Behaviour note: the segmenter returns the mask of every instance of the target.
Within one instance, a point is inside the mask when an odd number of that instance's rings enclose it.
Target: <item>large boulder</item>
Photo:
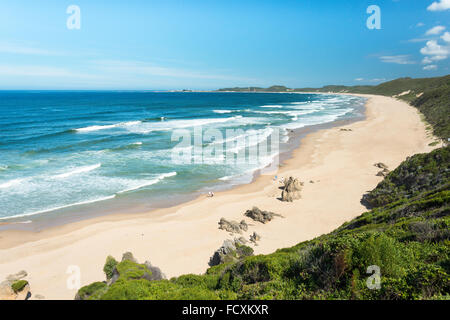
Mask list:
[[[231,233],[237,233],[241,235],[242,231],[246,231],[248,230],[248,226],[244,220],[243,220],[239,223],[235,221],[231,220],[228,220],[224,218],[221,218],[218,224],[219,224],[219,229],[224,230]]]
[[[260,222],[264,224],[270,221],[276,216],[282,216],[272,212],[260,210],[259,208],[255,207],[254,206],[251,210],[247,210],[244,214],[246,216],[256,221]]]
[[[292,202],[301,198],[301,196],[300,192],[302,189],[303,183],[301,182],[296,178],[290,177],[287,182],[286,182],[282,193],[281,200],[287,202]]]
[[[385,164],[381,162],[377,163],[375,163],[374,166],[380,169],[388,169],[388,166]]]
[[[257,245],[257,242],[260,241],[261,237],[260,235],[255,232],[250,236],[250,242],[255,243],[253,244]]]
[[[376,176],[386,177],[390,172],[390,170],[389,170],[385,168],[385,169],[382,170],[378,172]]]
[[[245,232],[248,230],[248,226],[245,220],[242,220],[239,225],[240,229]]]
[[[122,257],[122,262],[126,260],[131,261],[137,263],[137,260],[136,260],[131,252],[125,252]]]
[[[6,280],[14,282],[15,281],[17,281],[23,279],[27,276],[27,272],[24,270],[22,270],[15,274],[9,275],[7,276]]]
[[[145,279],[152,281],[153,280],[159,280],[166,279],[166,277],[159,267],[154,266],[149,262],[151,261],[146,261],[144,264],[151,272],[152,273],[150,277]]]
[[[211,266],[215,266],[224,263],[233,262],[243,258],[247,256],[253,255],[253,249],[245,245],[246,239],[242,237],[231,240],[225,240],[220,248],[215,251],[213,255],[210,259],[209,264]]]

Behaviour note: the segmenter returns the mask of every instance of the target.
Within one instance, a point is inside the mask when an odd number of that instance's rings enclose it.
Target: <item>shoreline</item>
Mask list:
[[[135,205],[129,200],[119,200],[114,196],[106,197],[106,199],[78,205],[70,205],[64,208],[35,213],[25,214],[19,216],[0,218],[0,234],[4,232],[11,231],[39,232],[50,229],[60,227],[65,225],[78,223],[108,216],[121,215],[139,215],[151,213],[157,210],[174,208],[185,203],[196,200],[206,193],[205,189],[200,189],[187,194],[182,194],[175,202],[160,201],[152,208],[146,208],[142,205]],[[291,130],[290,137],[287,149],[280,152],[278,156],[280,167],[283,166],[285,161],[291,158],[294,151],[301,146],[302,141],[307,135],[318,131],[351,124],[365,119],[367,98],[362,107],[357,106],[354,111],[355,115],[351,118],[341,119]],[[261,174],[263,169],[254,170],[249,181],[245,182],[217,184],[209,189],[216,193],[232,190],[238,187],[253,183]],[[342,95],[337,93],[289,92],[270,92],[268,93],[291,94]],[[112,203],[116,200],[116,204]],[[102,208],[106,205],[107,208]]]
[[[66,268],[71,265],[78,265],[82,273],[81,285],[105,279],[101,269],[108,253],[118,258],[126,251],[131,251],[139,261],[149,260],[170,277],[188,273],[203,273],[206,269],[209,258],[225,239],[231,238],[228,233],[217,228],[217,224],[221,217],[238,221],[245,219],[249,225],[249,231],[245,233],[245,238],[255,231],[263,237],[255,250],[255,254],[268,253],[280,248],[290,246],[332,231],[343,223],[363,213],[365,209],[359,202],[364,192],[374,188],[382,178],[376,176],[377,169],[372,165],[377,162],[385,162],[391,170],[398,166],[406,157],[415,153],[431,151],[437,147],[427,146],[433,139],[427,132],[417,110],[404,102],[381,96],[355,95],[369,98],[365,108],[365,119],[347,124],[311,132],[301,139],[300,146],[292,151],[292,157],[284,160],[277,173],[257,176],[251,183],[233,187],[229,190],[217,192],[213,199],[203,195],[193,200],[171,207],[140,214],[114,214],[98,217],[35,232],[15,230],[0,231],[0,275],[5,276],[23,269],[29,273],[29,281],[33,294],[42,294],[49,299],[72,299],[77,291],[66,289]],[[300,178],[305,184],[301,199],[291,203],[285,203],[278,200],[280,184],[273,182],[273,175],[287,177],[292,176]],[[263,226],[243,217],[243,213],[252,206],[282,214],[284,218],[278,218]],[[352,132],[340,131],[341,127],[351,128]]]

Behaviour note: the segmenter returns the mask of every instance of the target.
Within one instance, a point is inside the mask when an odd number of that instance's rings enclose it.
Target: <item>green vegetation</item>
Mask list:
[[[91,284],[83,287],[79,290],[75,299],[78,300],[96,300],[100,298],[107,290],[107,284],[103,282],[95,282]]]
[[[118,263],[112,256],[108,256],[105,263],[103,270],[106,275],[107,279],[111,279],[113,275],[114,270],[116,267]]]
[[[393,172],[388,175],[375,189],[364,196],[363,203],[370,207],[377,207],[416,196],[421,192],[436,190],[448,190],[450,178],[450,152],[448,148],[439,149],[427,154],[420,154],[408,159]]]
[[[17,280],[19,281],[15,281],[11,286],[11,287],[16,294],[24,289],[27,284],[28,286],[28,281],[24,280]]]
[[[423,95],[412,101],[412,105],[418,108],[425,116],[427,122],[433,125],[435,135],[441,138],[446,139],[450,138],[450,83],[441,87],[424,92]]]
[[[434,130],[435,135],[446,141],[450,138],[450,75],[441,77],[416,79],[408,78],[402,78],[380,84],[376,86],[348,86],[330,85],[319,88],[310,88],[292,89],[282,86],[274,86],[267,88],[259,88],[255,87],[245,88],[233,88],[221,89],[218,91],[253,92],[311,92],[334,93],[348,93],[371,94],[389,96],[394,96],[405,101],[418,108],[424,114],[426,121],[432,125]]]
[[[111,286],[97,282],[79,290],[78,297],[86,299],[275,299],[450,299],[450,205],[449,174],[450,146],[425,154],[416,155],[408,159],[386,177],[366,198],[374,208],[331,233],[267,255],[250,256],[212,267],[203,275],[185,275],[168,280],[148,281],[144,275],[150,271],[144,266],[127,259],[115,267],[120,276]],[[373,265],[379,266],[381,273],[381,288],[377,290],[368,289],[366,282],[371,273],[367,273],[367,268]]]

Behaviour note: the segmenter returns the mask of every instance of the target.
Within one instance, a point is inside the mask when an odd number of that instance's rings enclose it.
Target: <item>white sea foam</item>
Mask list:
[[[222,181],[226,181],[230,180],[235,177],[239,175],[234,175],[236,176],[225,176],[218,179]]]
[[[289,129],[298,129],[306,126],[327,123],[332,122],[336,120],[340,117],[354,110],[351,108],[347,108],[345,109],[341,109],[337,112],[314,116],[306,118],[303,118],[298,121],[296,121],[283,125],[282,128]]]
[[[4,183],[0,184],[0,189],[5,189],[18,184],[22,182],[25,179],[14,179],[9,181],[8,181]]]
[[[259,107],[263,108],[283,108],[283,106],[281,105],[264,105]]]
[[[233,116],[235,117],[223,118],[212,118],[200,119],[178,120],[172,120],[163,122],[153,123],[142,123],[136,126],[128,127],[126,128],[129,132],[142,134],[146,134],[155,131],[170,131],[168,130],[187,128],[208,125],[212,124],[225,123],[231,121],[233,121],[244,118],[241,116]]]
[[[109,196],[97,198],[79,202],[73,203],[66,205],[44,209],[37,211],[21,214],[12,216],[4,217],[0,217],[0,220],[11,219],[35,215],[54,211],[64,209],[75,206],[84,205],[93,203],[112,199],[116,197],[116,195],[111,195],[113,196]]]
[[[157,183],[161,181],[166,178],[174,176],[178,173],[176,172],[172,172],[168,173],[165,173],[160,175],[154,179],[143,182],[131,187],[121,191],[117,192],[117,194],[125,193],[128,192],[140,189],[144,187],[152,185]]]
[[[266,141],[274,131],[273,128],[269,127],[261,130],[250,130],[244,135],[236,137],[232,140],[227,141],[226,146],[226,152],[232,152],[237,153],[243,149],[252,147],[258,145],[264,141]],[[234,140],[237,145],[233,148],[228,148],[229,142]]]
[[[123,122],[115,124],[107,125],[95,125],[82,128],[74,129],[78,132],[84,133],[87,132],[91,132],[101,130],[116,128],[125,128],[129,126],[134,126],[139,124],[143,122],[139,121],[130,121],[128,122]]]
[[[234,112],[238,111],[237,112],[240,110],[213,110],[214,113],[223,114],[225,114]]]
[[[98,164],[87,166],[79,167],[65,173],[57,175],[54,176],[55,179],[61,179],[66,178],[70,176],[82,173],[84,173],[92,171],[100,167],[101,167],[101,163],[98,163]]]

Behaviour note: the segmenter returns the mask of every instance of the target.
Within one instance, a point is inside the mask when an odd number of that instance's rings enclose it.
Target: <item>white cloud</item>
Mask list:
[[[24,45],[11,43],[0,43],[0,53],[16,54],[29,55],[57,55],[58,53],[42,49]]]
[[[449,48],[439,45],[436,40],[431,40],[427,42],[425,47],[420,50],[420,51],[423,55],[438,56],[448,56],[450,53]]]
[[[382,56],[381,55],[380,60],[385,63],[406,64],[415,64],[415,62],[410,60],[410,59],[409,55],[397,55],[395,56]]]
[[[437,70],[437,65],[426,65],[428,66],[424,66],[423,69],[424,70],[430,71],[433,70]]]
[[[440,37],[446,42],[450,42],[450,32],[446,32]]]
[[[430,64],[434,61],[432,59],[426,56],[422,61],[423,64]]]
[[[48,66],[30,65],[0,65],[0,76],[19,77],[36,77],[69,78],[95,78],[95,76],[87,74],[83,74],[69,70],[64,68],[52,67]]]
[[[421,27],[425,26],[425,24],[421,22],[420,22],[418,23],[417,23],[416,27]]]
[[[95,67],[104,73],[132,76],[148,77],[150,76],[157,77],[177,78],[215,80],[253,81],[256,79],[245,79],[237,77],[218,74],[213,74],[205,72],[194,71],[180,68],[175,68],[156,65],[152,63],[139,61],[111,60],[96,60],[92,62]]]
[[[450,0],[440,0],[432,3],[427,9],[429,11],[442,11],[450,9]]]
[[[430,29],[426,32],[426,35],[438,35],[442,33],[446,28],[447,27],[441,26],[436,26]]]
[[[356,78],[355,81],[362,82],[360,81],[371,82],[382,82],[387,80],[384,78],[380,78],[368,79],[360,78]]]

